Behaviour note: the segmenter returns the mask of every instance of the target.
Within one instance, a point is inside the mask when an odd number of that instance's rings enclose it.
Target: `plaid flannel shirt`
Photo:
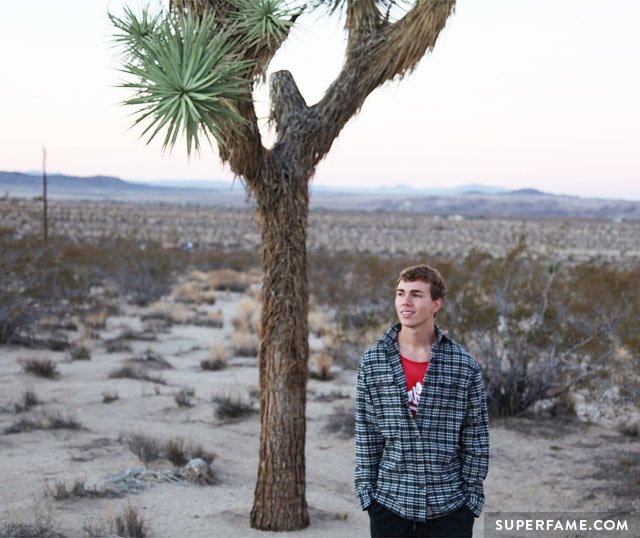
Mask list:
[[[461,346],[447,337],[436,327],[437,342],[432,346],[431,357],[415,417],[411,413],[397,340],[401,326],[399,322],[363,354],[358,368],[356,406],[356,450],[355,489],[361,508],[366,509],[373,499],[393,512],[407,519],[421,521],[445,515],[467,505],[476,515],[480,514],[484,502],[483,481],[487,476],[489,457],[489,434],[486,398],[480,366]]]

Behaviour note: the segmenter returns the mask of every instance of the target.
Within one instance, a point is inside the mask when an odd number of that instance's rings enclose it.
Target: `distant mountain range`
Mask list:
[[[404,185],[381,188],[364,189],[360,188],[343,189],[318,186],[311,183],[311,209],[389,212],[393,211],[480,217],[567,217],[640,220],[640,202],[553,195],[533,189],[507,190],[503,188],[474,184],[448,189],[418,189]],[[202,204],[231,207],[241,207],[247,204],[247,197],[242,182],[229,183],[221,181],[169,181],[149,183],[126,181],[116,177],[106,176],[77,177],[59,174],[48,175],[48,196],[52,199],[79,199],[150,203]],[[5,193],[10,197],[33,197],[42,195],[42,179],[40,173],[0,172],[0,193]]]

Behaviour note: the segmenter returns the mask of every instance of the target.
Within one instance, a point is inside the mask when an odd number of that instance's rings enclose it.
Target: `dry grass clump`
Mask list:
[[[310,360],[310,365],[309,376],[313,379],[324,381],[332,380],[333,376],[331,370],[333,362],[332,356],[326,352],[320,352],[313,354]]]
[[[102,394],[102,398],[103,396],[102,402],[106,404],[109,404],[119,399],[119,396],[117,392],[103,391]]]
[[[206,450],[200,445],[187,440],[181,437],[176,437],[164,442],[156,438],[138,432],[122,435],[120,439],[125,441],[129,449],[146,465],[150,463],[161,459],[165,459],[169,461],[176,467],[183,467],[191,461],[197,459],[202,460],[208,466],[215,460],[215,454]]]
[[[192,399],[195,395],[195,390],[192,388],[183,388],[175,394],[174,398],[177,404],[181,408],[190,408],[194,406]]]
[[[209,347],[209,355],[207,359],[201,361],[200,365],[203,370],[216,371],[227,367],[227,350],[221,342],[217,342],[217,343]]]
[[[64,415],[59,412],[46,412],[31,418],[22,418],[4,429],[4,434],[12,434],[23,433],[38,430],[53,430],[64,429],[77,430],[82,429],[82,425],[76,418],[71,415]]]
[[[322,310],[311,309],[308,314],[308,322],[309,332],[319,337],[322,337],[330,333],[334,330],[326,314]]]
[[[229,421],[242,419],[255,412],[252,403],[238,395],[224,395],[220,396],[213,396],[212,401],[217,404],[215,412],[215,416],[220,420]]]
[[[69,484],[63,480],[58,480],[52,484],[46,483],[45,495],[49,496],[56,500],[66,500],[74,498],[112,498],[120,496],[114,490],[110,489],[100,489],[96,486],[91,487],[87,486],[85,479],[78,478]]]
[[[257,334],[250,333],[234,332],[231,337],[231,342],[235,355],[243,357],[257,357],[259,348],[259,340]]]
[[[260,328],[261,307],[259,303],[255,298],[249,297],[245,297],[238,304],[236,315],[233,320],[233,327],[237,332],[244,333],[259,334]]]
[[[17,413],[21,413],[27,411],[36,406],[42,403],[38,398],[34,390],[32,389],[27,389],[22,393],[21,400],[18,402],[14,403],[14,411]]]
[[[218,269],[209,273],[209,284],[212,289],[220,291],[245,292],[249,286],[257,280],[256,276],[231,269]]]
[[[165,386],[168,383],[159,375],[153,375],[146,372],[144,368],[129,364],[126,364],[119,368],[110,372],[109,377],[113,379],[119,378],[126,379],[133,379],[143,381],[147,381]]]
[[[149,321],[154,320],[163,322],[164,324],[168,326],[172,324],[184,324],[188,322],[191,316],[191,311],[186,305],[166,300],[161,300],[151,305],[147,311],[140,317],[144,321]]]
[[[205,450],[201,445],[195,444],[181,437],[177,437],[169,440],[165,443],[163,451],[164,457],[177,467],[181,467],[185,465],[190,461],[194,459],[201,459],[209,465],[215,460],[215,454]]]
[[[52,512],[48,510],[47,514],[43,514],[40,509],[36,505],[33,522],[26,522],[22,520],[18,520],[7,522],[0,522],[0,537],[23,538],[64,538],[64,534],[57,530],[57,525],[54,520]]]
[[[355,435],[355,414],[353,409],[347,410],[343,408],[336,408],[324,428],[326,432],[335,434],[342,438],[348,439]]]
[[[208,283],[201,281],[197,281],[195,282],[190,280],[177,285],[174,289],[171,296],[174,301],[179,303],[198,304],[206,304],[213,305],[216,301],[216,295],[214,290],[208,289]]]
[[[224,316],[222,310],[218,310],[214,312],[199,313],[192,322],[196,325],[214,328],[224,328]]]
[[[158,439],[138,432],[139,433],[131,433],[125,436],[124,439],[130,451],[136,455],[145,465],[161,458],[163,449],[162,444]]]
[[[104,342],[105,348],[107,353],[128,352],[132,351],[131,345],[124,339],[117,337],[115,338],[109,339]]]
[[[85,336],[71,343],[71,345],[69,349],[69,353],[71,360],[90,360],[93,347],[92,339],[85,335]]]
[[[83,321],[86,326],[91,329],[95,330],[100,329],[104,329],[106,326],[106,322],[109,316],[109,311],[101,309],[89,313],[84,316]]]
[[[59,373],[57,370],[57,363],[47,358],[34,357],[26,359],[20,361],[23,371],[46,379],[55,379],[59,377]]]
[[[150,533],[147,524],[137,508],[131,505],[127,505],[120,514],[116,514],[107,520],[108,526],[112,535],[124,538],[145,538]]]

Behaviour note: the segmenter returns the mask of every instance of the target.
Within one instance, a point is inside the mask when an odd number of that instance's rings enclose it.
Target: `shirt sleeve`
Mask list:
[[[383,450],[384,440],[378,428],[370,391],[366,381],[365,370],[361,359],[358,371],[356,390],[355,421],[355,447],[356,461],[354,477],[356,494],[360,505],[363,510],[368,508],[372,501],[378,473],[378,466]]]
[[[481,512],[484,500],[483,482],[487,476],[489,461],[489,428],[486,395],[481,370],[479,366],[473,374],[468,395],[468,405],[461,433],[461,454],[463,463],[462,472],[462,477],[467,496],[466,501],[467,506],[478,516]]]

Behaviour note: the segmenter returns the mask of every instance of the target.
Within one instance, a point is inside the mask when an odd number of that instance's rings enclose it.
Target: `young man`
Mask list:
[[[360,506],[369,512],[371,537],[425,536],[430,537],[471,537],[474,520],[480,513],[484,502],[483,483],[487,473],[489,456],[489,437],[486,399],[480,366],[461,346],[443,334],[435,323],[435,316],[443,305],[446,283],[438,271],[426,265],[419,265],[403,269],[397,281],[395,305],[399,322],[363,354],[359,365],[356,402],[356,454],[355,487]]]

